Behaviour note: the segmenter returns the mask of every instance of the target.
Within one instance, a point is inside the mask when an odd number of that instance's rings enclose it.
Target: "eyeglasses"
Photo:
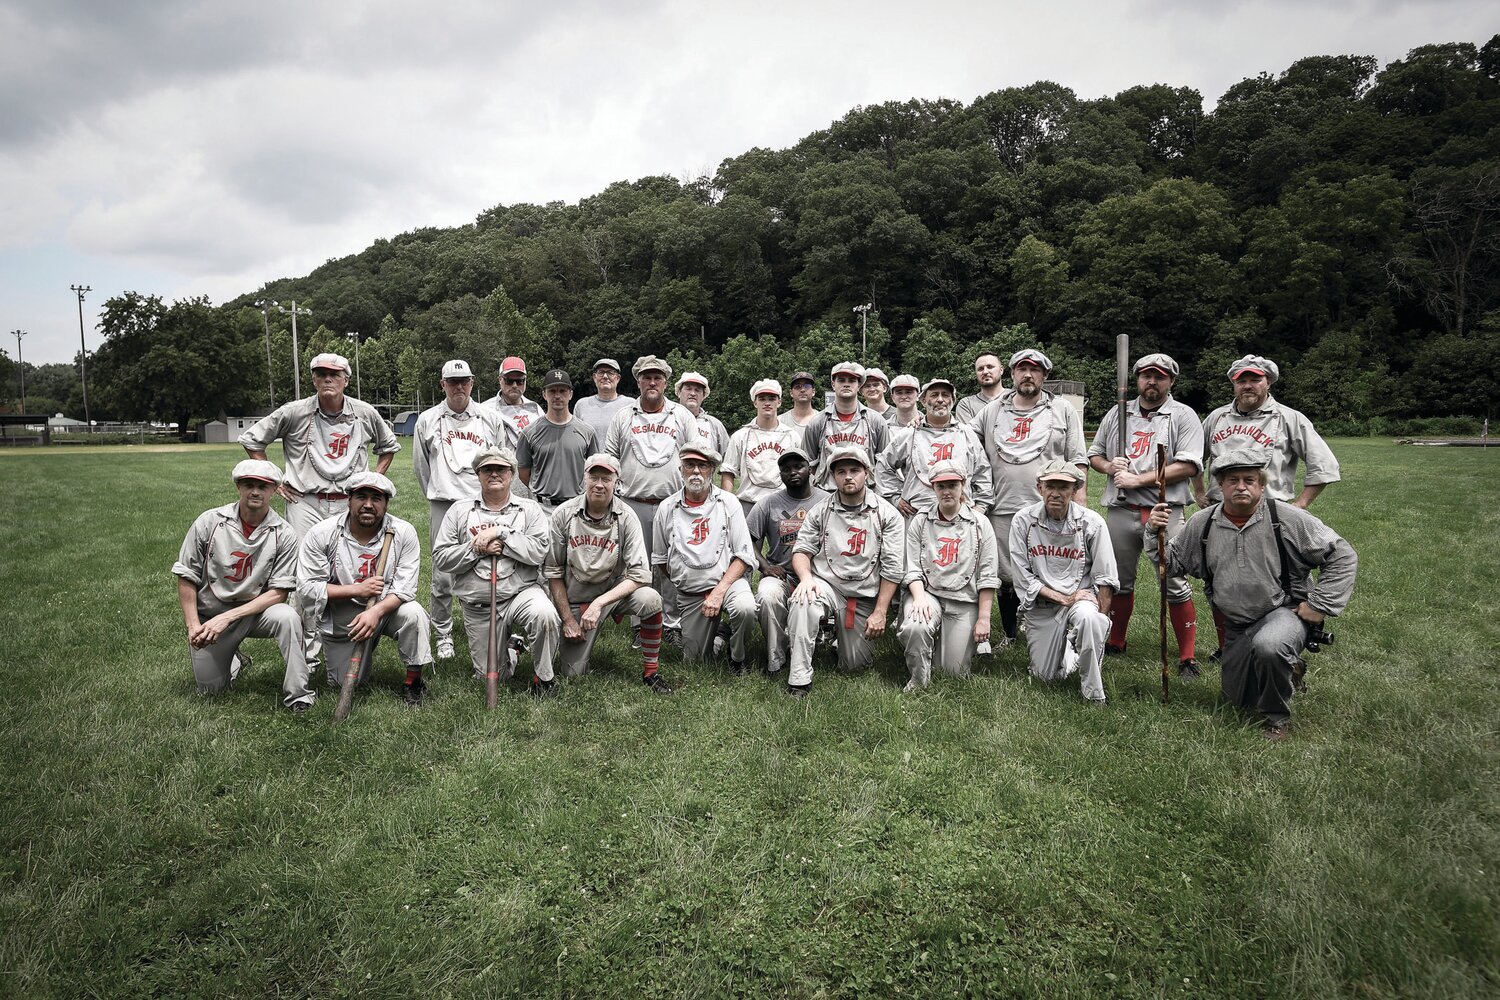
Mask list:
[[[478,471],[480,475],[492,477],[499,477],[514,470],[507,466],[485,466]]]

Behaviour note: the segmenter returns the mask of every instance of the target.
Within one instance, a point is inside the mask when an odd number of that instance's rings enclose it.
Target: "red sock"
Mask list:
[[[406,671],[406,677],[405,684],[410,685],[421,678],[422,671],[422,667],[409,667]]]
[[[1225,620],[1221,612],[1216,607],[1211,609],[1218,642],[1218,647],[1221,651],[1225,645]]]
[[[663,615],[659,612],[641,620],[640,636],[643,659],[643,677],[651,677],[657,673],[659,665],[659,656],[663,631]]]
[[[1194,602],[1190,599],[1181,603],[1169,605],[1169,615],[1178,646],[1180,660],[1194,659],[1195,653],[1196,613]]]
[[[1133,592],[1128,594],[1116,594],[1113,598],[1111,606],[1111,629],[1107,644],[1117,649],[1124,648],[1128,626],[1135,601]]]

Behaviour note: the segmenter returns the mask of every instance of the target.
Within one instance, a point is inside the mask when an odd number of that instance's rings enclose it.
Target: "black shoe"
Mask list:
[[[1178,675],[1181,680],[1185,682],[1191,682],[1197,680],[1201,675],[1201,671],[1200,666],[1195,659],[1189,658],[1179,662],[1178,669]]]
[[[681,648],[683,644],[683,639],[680,627],[668,627],[663,629],[662,645],[670,645]]]
[[[422,703],[425,685],[419,677],[403,685],[403,698],[406,705],[413,708],[419,707]]]
[[[1208,658],[1212,663],[1219,663],[1222,661],[1223,649],[1219,648],[1214,651]]]
[[[307,702],[296,702],[289,706],[289,710],[293,715],[302,716],[306,714],[312,706]]]
[[[731,660],[729,664],[729,672],[731,676],[740,677],[744,676],[749,672],[746,664],[742,662],[737,662]]]
[[[629,632],[630,638],[630,647],[634,650],[641,650],[641,635],[639,626],[630,626]]]
[[[795,700],[802,700],[807,698],[810,693],[810,685],[800,686],[790,685],[786,688],[788,696]]]
[[[670,684],[658,673],[647,676],[643,676],[643,682],[655,693],[661,695],[670,695],[674,693]]]
[[[1117,647],[1107,643],[1104,650],[1105,656],[1125,655],[1128,647],[1128,643],[1122,645]]]
[[[533,698],[541,699],[556,698],[560,692],[560,687],[555,679],[543,681],[534,676],[530,689],[530,693]]]
[[[1292,670],[1292,678],[1294,689],[1297,693],[1307,693],[1307,685],[1305,680],[1307,667],[1305,660],[1299,658],[1294,666]]]

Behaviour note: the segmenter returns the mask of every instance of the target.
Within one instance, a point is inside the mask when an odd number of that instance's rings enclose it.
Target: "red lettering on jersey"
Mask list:
[[[378,554],[374,553],[363,553],[359,555],[360,563],[356,573],[356,582],[362,582],[371,576],[374,571],[378,558]]]
[[[928,464],[934,464],[940,461],[950,461],[953,459],[954,443],[950,442],[933,442],[931,446],[933,450],[933,456]]]
[[[1238,424],[1228,426],[1218,431],[1212,439],[1213,443],[1221,443],[1231,436],[1243,436],[1248,437],[1257,444],[1267,448],[1274,447],[1276,443],[1274,438],[1268,434],[1261,428],[1254,425]]]
[[[957,560],[961,538],[955,537],[938,537],[939,546],[938,553],[935,561],[936,565],[943,567],[951,565]]]
[[[1007,443],[1017,443],[1025,440],[1029,435],[1034,418],[1031,416],[1022,416],[1016,418],[1011,435],[1006,440]]]
[[[1134,431],[1128,458],[1133,459],[1140,458],[1148,453],[1154,436],[1154,431]]]
[[[868,529],[862,528],[850,528],[849,548],[841,554],[845,556],[852,556],[863,555],[868,537]]]
[[[692,534],[689,540],[689,544],[694,545],[700,545],[707,540],[711,527],[710,520],[707,516],[694,518]]]
[[[345,457],[348,452],[350,437],[349,432],[337,431],[332,434],[329,444],[329,450],[324,457],[332,459],[339,459]]]
[[[253,565],[253,556],[241,551],[234,551],[230,554],[235,560],[226,574],[227,579],[237,583],[242,582],[249,576]]]
[[[518,413],[513,416],[513,420],[518,430],[525,430],[531,421],[530,415],[525,413]]]

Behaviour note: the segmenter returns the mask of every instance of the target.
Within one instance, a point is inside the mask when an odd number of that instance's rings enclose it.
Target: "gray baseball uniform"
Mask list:
[[[833,489],[832,471],[827,459],[832,452],[842,447],[859,447],[867,453],[871,469],[869,487],[874,488],[877,480],[874,471],[876,460],[887,444],[891,426],[879,414],[858,403],[856,410],[846,417],[839,414],[833,406],[820,412],[804,429],[803,447],[814,464],[813,484],[824,489]]]
[[[936,497],[931,485],[931,469],[940,462],[956,463],[967,475],[966,494],[983,511],[993,500],[990,463],[975,431],[969,425],[950,420],[946,426],[934,427],[923,421],[896,435],[880,454],[876,464],[876,475],[882,496],[894,505],[902,499],[920,511],[930,511],[936,508]]]
[[[1212,411],[1202,424],[1206,447],[1203,457],[1203,469],[1209,476],[1207,495],[1216,502],[1222,499],[1222,493],[1211,475],[1213,458],[1233,450],[1250,450],[1265,456],[1266,494],[1276,499],[1290,501],[1296,496],[1296,472],[1299,459],[1306,465],[1304,481],[1307,485],[1320,485],[1341,481],[1340,467],[1336,457],[1305,415],[1280,403],[1269,395],[1260,408],[1248,414],[1239,413],[1231,403]]]
[[[700,614],[705,598],[721,581],[736,558],[745,565],[745,575],[734,581],[724,597],[721,612],[730,625],[729,656],[733,663],[745,663],[750,628],[758,611],[749,584],[749,575],[758,564],[741,506],[733,494],[712,486],[707,499],[693,505],[680,490],[659,504],[653,522],[654,538],[650,556],[653,565],[665,567],[676,594],[676,609],[681,618],[684,663],[708,659],[718,622]]]
[[[801,446],[803,436],[800,428],[788,428],[779,422],[772,430],[764,430],[752,422],[740,428],[730,437],[720,471],[736,476],[736,494],[749,511],[758,501],[782,488],[778,459],[787,447]]]
[[[980,590],[996,590],[1000,586],[996,568],[999,557],[994,532],[985,516],[962,504],[951,521],[943,519],[936,509],[919,511],[908,523],[905,538],[905,572],[902,586],[909,587],[913,581],[921,580],[925,591],[920,605],[915,599],[907,603],[899,634],[905,650],[911,680],[921,687],[928,686],[933,669],[950,676],[968,677],[975,648],[973,633],[977,621]],[[930,620],[924,622],[918,615],[925,608]]]
[[[721,455],[725,455],[729,440],[729,435],[725,426],[721,420],[707,411],[700,409],[700,413],[693,418],[697,432],[697,439],[699,443],[708,445]]]

